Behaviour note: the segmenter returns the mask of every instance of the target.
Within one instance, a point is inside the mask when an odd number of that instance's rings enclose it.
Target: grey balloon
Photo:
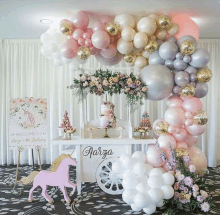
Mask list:
[[[176,59],[182,60],[184,56],[183,55],[181,52],[178,52],[176,55]]]
[[[196,74],[197,73],[197,69],[195,67],[189,66],[184,70],[190,74]]]
[[[152,53],[149,58],[149,62],[150,66],[152,64],[157,64],[164,65],[165,61],[161,58],[158,52],[159,51]]]
[[[175,77],[175,81],[176,85],[180,86],[184,86],[188,84],[189,84],[189,79],[190,81],[189,74],[187,72],[181,71],[177,73],[176,73]]]
[[[161,40],[157,40],[158,46],[157,50],[159,50],[160,47],[162,43],[163,45],[163,41]]]
[[[141,80],[146,84],[148,88],[148,92],[147,92],[149,101],[150,100],[157,101],[162,100],[169,96],[171,94],[174,84],[173,75],[172,73],[166,66],[162,65],[148,65],[141,70],[140,75]]]
[[[208,92],[208,84],[206,83],[199,83],[199,81],[196,85],[195,90],[195,96],[199,98],[202,98],[206,96]]]
[[[175,94],[179,94],[180,92],[180,87],[179,86],[175,86],[173,89],[173,93]]]
[[[176,59],[174,62],[174,68],[177,70],[181,71],[185,70],[188,65],[189,64],[184,63],[183,60]]]
[[[190,35],[187,35],[182,37],[177,41],[177,45],[180,46],[183,41],[188,40],[192,41],[195,45],[196,46],[197,46],[197,42],[195,38],[194,37]]]
[[[209,52],[205,49],[202,48],[198,48],[191,56],[191,60],[190,65],[197,68],[201,68],[205,66],[209,61],[210,55],[209,57]]]
[[[170,41],[166,42],[165,42],[160,46],[159,51],[159,53],[160,57],[164,59],[165,60],[174,60],[176,55],[178,51],[178,46],[174,43]]]
[[[170,37],[166,40],[169,41],[176,43],[177,41],[177,39],[176,38],[172,36],[173,37]]]
[[[190,81],[194,82],[198,79],[197,78],[196,74],[191,74],[190,77]]]
[[[174,68],[174,61],[170,60],[166,60],[165,62],[165,66],[169,68],[171,70],[175,69]]]
[[[191,59],[191,57],[187,55],[186,54],[183,58],[183,61],[186,63],[190,63]]]

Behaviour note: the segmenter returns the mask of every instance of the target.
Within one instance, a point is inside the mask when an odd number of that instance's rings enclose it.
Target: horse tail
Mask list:
[[[25,185],[31,184],[34,180],[34,179],[37,175],[39,172],[40,171],[33,171],[33,173],[32,171],[30,175],[26,177],[22,177],[22,179],[20,181]]]

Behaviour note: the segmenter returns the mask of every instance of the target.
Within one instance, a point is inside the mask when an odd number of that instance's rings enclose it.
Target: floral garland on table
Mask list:
[[[168,168],[173,171],[175,176],[174,191],[174,197],[168,200],[164,200],[168,215],[178,214],[178,210],[193,211],[200,211],[208,212],[214,203],[211,195],[207,191],[207,185],[205,185],[206,179],[200,176],[196,171],[196,167],[193,165],[188,165],[191,160],[187,150],[183,148],[174,149],[174,150],[170,147],[171,154],[171,158],[169,162],[168,161],[166,154],[157,144],[157,149],[161,149],[161,153],[160,157],[165,161]]]
[[[95,74],[91,75],[89,74],[81,73],[79,79],[74,79],[74,84],[69,87],[74,90],[74,94],[79,96],[79,101],[84,100],[89,92],[96,95],[101,96],[107,93],[112,96],[114,94],[119,94],[124,93],[126,96],[127,104],[133,106],[137,105],[138,101],[140,105],[143,105],[142,99],[147,97],[147,91],[148,89],[146,84],[142,83],[138,76],[136,76],[132,73],[129,75],[118,72],[113,73],[113,72],[108,70],[104,71],[100,69],[101,70],[96,70]]]

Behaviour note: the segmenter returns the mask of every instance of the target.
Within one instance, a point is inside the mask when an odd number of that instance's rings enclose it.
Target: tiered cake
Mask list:
[[[142,115],[142,117],[139,124],[139,125],[140,126],[135,128],[135,132],[139,132],[143,130],[143,131],[148,132],[150,130],[152,130],[151,124],[149,116],[149,114],[145,111]]]
[[[101,115],[100,122],[100,127],[103,128],[115,128],[116,124],[116,118],[114,114],[114,107],[116,106],[112,105],[114,104],[108,101],[104,101],[106,102],[102,102],[101,107],[101,112],[100,117]]]

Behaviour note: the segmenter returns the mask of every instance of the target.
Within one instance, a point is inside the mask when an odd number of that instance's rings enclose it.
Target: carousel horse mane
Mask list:
[[[68,158],[72,157],[71,156],[70,154],[60,154],[62,155],[58,155],[60,156],[58,157],[52,162],[50,171],[53,172],[55,172],[57,170],[63,159]]]

